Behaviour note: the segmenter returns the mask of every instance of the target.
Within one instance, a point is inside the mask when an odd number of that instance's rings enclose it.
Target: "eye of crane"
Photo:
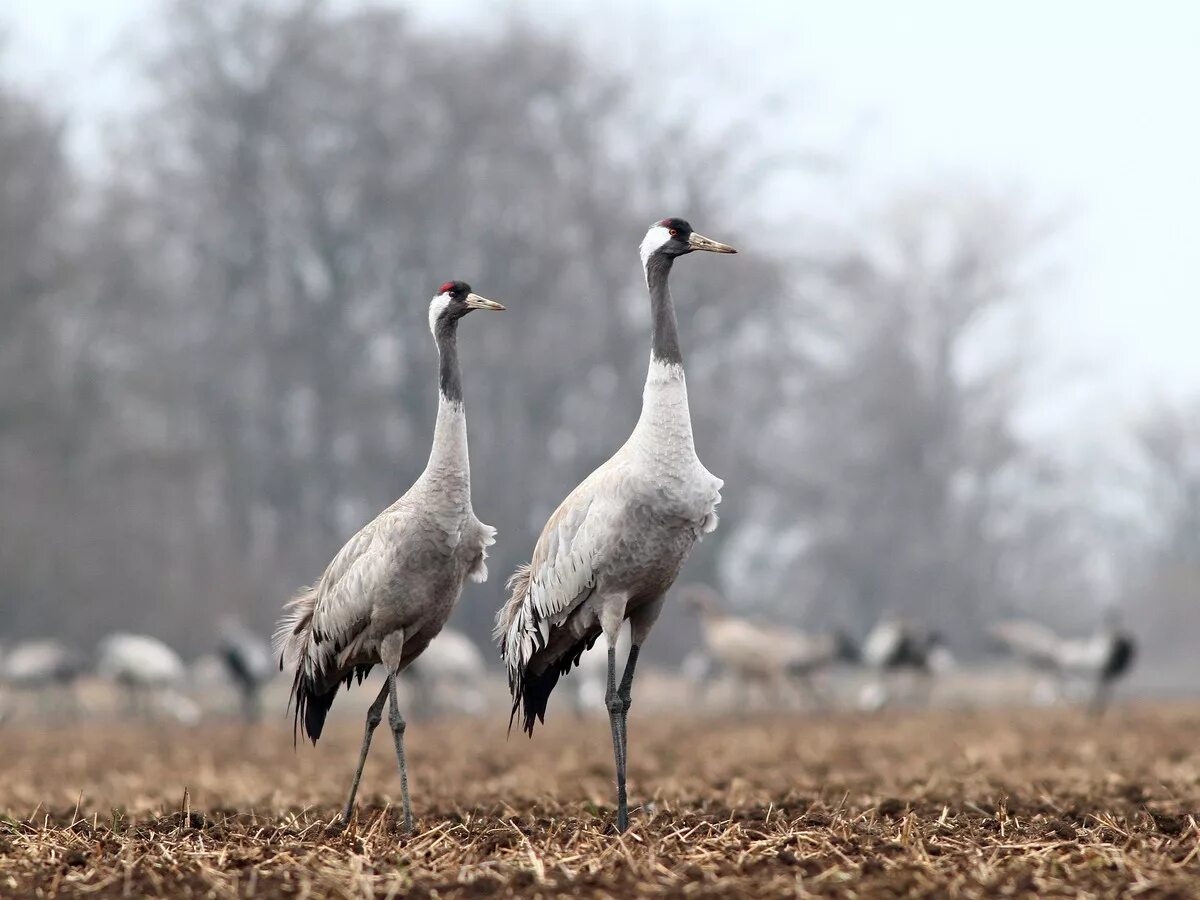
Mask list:
[[[668,233],[672,236],[676,236],[678,234],[678,230],[674,228],[670,228]]]

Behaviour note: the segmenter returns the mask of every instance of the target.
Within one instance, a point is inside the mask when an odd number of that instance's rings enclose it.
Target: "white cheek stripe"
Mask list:
[[[644,268],[650,255],[668,242],[671,238],[669,230],[660,224],[654,224],[647,232],[640,246],[641,259]]]
[[[449,293],[444,293],[436,296],[431,300],[429,311],[429,325],[431,333],[436,337],[436,323],[442,312],[445,310],[451,299]]]

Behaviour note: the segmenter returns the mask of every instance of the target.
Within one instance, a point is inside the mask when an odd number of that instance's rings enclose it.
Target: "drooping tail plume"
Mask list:
[[[336,686],[330,691],[319,691],[316,687],[317,673],[313,671],[307,651],[312,635],[312,619],[317,600],[315,587],[306,587],[286,604],[273,636],[273,650],[281,670],[294,669],[295,673],[289,700],[289,710],[294,706],[294,743],[297,738],[301,720],[307,737],[315,743],[321,734],[326,716],[337,690]]]

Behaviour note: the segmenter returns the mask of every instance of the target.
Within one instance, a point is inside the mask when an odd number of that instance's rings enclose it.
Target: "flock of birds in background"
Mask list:
[[[674,674],[681,690],[692,691],[693,710],[805,709],[819,711],[848,708],[866,712],[927,702],[937,679],[959,672],[955,658],[936,632],[892,618],[881,619],[856,646],[843,632],[812,633],[734,614],[724,608],[716,591],[701,584],[679,587],[676,598],[701,616],[701,644],[686,656]],[[266,639],[243,626],[227,626],[214,651],[187,662],[166,643],[146,635],[113,634],[100,641],[92,660],[56,638],[32,639],[0,649],[0,722],[15,716],[93,716],[114,714],[194,725],[206,716],[236,716],[253,725],[264,718],[264,693],[279,683],[279,669]],[[1105,627],[1085,637],[1062,637],[1035,620],[1017,619],[994,623],[988,630],[996,646],[1035,677],[1028,698],[1039,705],[1081,700],[1093,713],[1103,711],[1115,682],[1129,671],[1135,651],[1131,636],[1119,629]],[[417,718],[486,715],[492,675],[483,650],[462,631],[446,628],[406,673],[408,702]],[[587,715],[605,708],[606,658],[595,648],[580,657],[566,700],[573,715]],[[80,695],[80,684],[88,680],[109,685],[119,702],[92,709]],[[826,675],[850,674],[851,694],[832,694]],[[627,659],[630,635],[624,630],[616,648],[618,659]]]
[[[618,831],[627,828],[628,716],[639,653],[692,546],[715,527],[723,482],[704,467],[696,454],[675,311],[667,281],[676,260],[697,251],[733,255],[734,248],[697,234],[685,220],[673,218],[653,223],[639,248],[651,307],[651,347],[641,415],[626,443],[570,493],[549,519],[529,559],[509,580],[510,595],[497,614],[494,635],[507,671],[512,704],[510,721],[532,735],[560,678],[575,668],[573,704],[578,711],[599,704],[609,715],[616,774]],[[262,691],[279,667],[291,673],[295,728],[316,743],[340,687],[362,682],[374,666],[383,666],[385,680],[368,710],[358,764],[339,822],[349,824],[369,747],[385,708],[400,771],[405,831],[413,830],[399,685],[404,676],[412,683],[409,712],[426,713],[438,708],[437,688],[448,683],[462,713],[483,713],[488,707],[484,658],[469,638],[444,628],[467,580],[487,580],[487,551],[497,532],[477,518],[471,504],[469,456],[457,338],[459,322],[474,310],[504,310],[459,280],[443,284],[429,305],[429,326],[438,350],[438,411],[428,465],[411,489],[349,540],[316,583],[287,603],[271,648],[243,628],[227,628],[218,658],[248,720],[260,716]],[[948,671],[953,663],[938,633],[897,620],[882,620],[858,646],[839,633],[813,634],[754,622],[727,612],[713,590],[694,585],[676,592],[699,617],[704,647],[682,667],[702,699],[722,679],[743,693],[743,709],[752,690],[780,698],[793,688],[817,707],[828,703],[816,675],[839,663],[860,665],[877,676],[863,687],[856,705],[877,710],[891,700],[888,676],[907,671],[925,680]],[[200,714],[186,683],[215,675],[211,660],[190,670],[168,646],[146,636],[112,635],[96,648],[95,673],[123,689],[130,714],[164,713],[188,722]],[[1128,669],[1134,652],[1130,637],[1110,628],[1084,640],[1065,639],[1035,622],[997,623],[991,636],[1016,657],[1063,680],[1081,679],[1093,686],[1093,707],[1102,707],[1112,681]],[[83,673],[79,657],[51,640],[13,647],[0,663],[5,683],[13,690],[68,686]]]

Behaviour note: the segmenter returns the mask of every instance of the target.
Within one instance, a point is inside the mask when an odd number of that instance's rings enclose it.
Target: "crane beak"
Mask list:
[[[465,301],[466,305],[469,309],[477,309],[497,311],[501,311],[507,308],[499,303],[488,299],[473,293],[469,293]]]
[[[695,250],[728,254],[733,254],[737,253],[736,249],[731,246],[718,242],[692,231],[689,237],[688,244],[690,250],[697,251]]]

